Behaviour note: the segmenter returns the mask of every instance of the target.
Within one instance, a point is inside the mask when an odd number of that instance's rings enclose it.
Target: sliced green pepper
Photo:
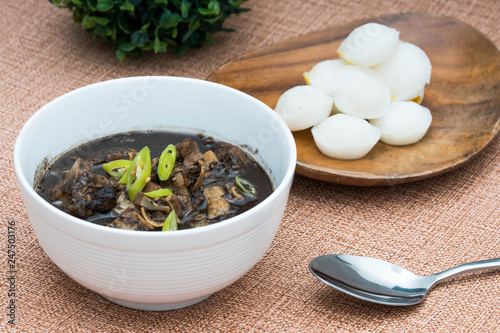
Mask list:
[[[118,182],[120,184],[126,184],[127,182],[127,172],[125,172],[123,176],[122,176]]]
[[[173,231],[178,230],[178,226],[176,213],[175,210],[172,210],[167,217],[162,227],[162,231]]]
[[[155,199],[153,198],[168,196],[172,194],[172,192],[170,189],[166,188],[162,188],[154,191],[149,192],[145,192],[144,194],[149,197]]]
[[[111,161],[107,163],[102,164],[102,167],[110,176],[115,177],[123,177],[127,172],[132,162],[133,161],[120,159],[121,160],[117,160]]]
[[[176,148],[173,144],[169,144],[166,148],[162,153],[160,157],[158,166],[157,171],[159,178],[163,181],[168,179],[174,167],[177,156],[177,152]]]
[[[133,201],[138,192],[142,190],[146,184],[150,180],[151,170],[151,162],[150,149],[146,146],[138,152],[132,161],[126,175],[126,185],[130,201]]]
[[[245,193],[252,196],[256,196],[257,192],[257,191],[254,185],[245,179],[241,178],[242,177],[235,176],[235,182],[238,187]]]

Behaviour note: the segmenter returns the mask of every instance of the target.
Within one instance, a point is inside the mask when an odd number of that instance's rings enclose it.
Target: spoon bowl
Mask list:
[[[419,276],[401,267],[379,259],[345,254],[333,254],[316,257],[310,262],[309,269],[314,276],[324,283],[340,291],[361,299],[381,304],[400,306],[414,305],[422,302],[433,287],[458,275],[471,271],[500,268],[500,258],[474,262],[454,267],[437,274],[426,276]]]

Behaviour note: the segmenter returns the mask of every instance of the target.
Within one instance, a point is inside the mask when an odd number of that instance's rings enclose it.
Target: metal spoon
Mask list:
[[[491,270],[500,268],[500,258],[469,263],[454,267],[437,274],[426,276],[418,276],[401,267],[379,259],[373,258],[342,254],[333,254],[316,257],[310,262],[309,269],[314,276],[331,287],[355,297],[380,304],[402,306],[413,305],[421,302],[432,288],[436,285],[463,273],[486,269]]]

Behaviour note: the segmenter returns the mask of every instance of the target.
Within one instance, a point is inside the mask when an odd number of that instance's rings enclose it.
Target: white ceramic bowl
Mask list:
[[[32,227],[43,249],[58,267],[78,283],[123,306],[147,310],[168,310],[192,305],[233,283],[253,267],[267,251],[278,229],[286,204],[293,178],[296,159],[296,149],[291,133],[275,112],[258,100],[232,88],[201,80],[173,77],[133,77],[102,82],[84,87],[65,94],[44,106],[26,123],[19,135],[15,146],[14,159],[19,185]],[[139,129],[177,129],[192,132],[203,132],[218,139],[245,147],[267,171],[275,187],[274,192],[259,205],[237,216],[214,225],[174,232],[141,232],[114,229],[93,224],[64,213],[42,199],[33,189],[37,168],[46,158],[50,160],[79,143],[115,133]]]

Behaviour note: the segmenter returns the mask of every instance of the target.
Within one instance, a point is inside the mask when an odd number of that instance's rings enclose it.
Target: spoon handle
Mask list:
[[[434,284],[441,283],[449,280],[456,276],[469,272],[481,270],[489,270],[500,269],[500,258],[494,258],[496,259],[491,259],[479,261],[468,263],[451,268],[440,273],[433,275],[435,278]]]

